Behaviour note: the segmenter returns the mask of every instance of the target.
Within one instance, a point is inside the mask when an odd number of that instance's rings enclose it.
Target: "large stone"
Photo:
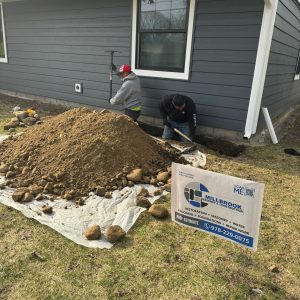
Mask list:
[[[27,126],[31,126],[35,124],[37,120],[35,118],[31,117],[28,117],[24,119],[21,121],[27,125]]]
[[[24,198],[23,196],[22,202],[29,202],[33,200],[33,194],[29,192],[27,192],[26,194],[25,192]]]
[[[149,212],[153,217],[160,219],[164,219],[168,217],[169,215],[169,213],[167,209],[163,206],[154,204],[150,207]]]
[[[8,171],[10,172],[7,172],[5,177],[8,179],[15,177],[15,173],[12,171]]]
[[[104,197],[105,193],[106,193],[106,189],[103,187],[97,187],[96,190],[96,195],[101,196],[99,197]]]
[[[160,187],[159,189],[155,190],[153,194],[154,196],[158,196],[162,194],[163,192],[163,191]]]
[[[84,233],[85,237],[89,240],[98,240],[101,236],[101,230],[99,225],[94,225],[90,227],[85,230]]]
[[[138,196],[136,202],[137,206],[142,207],[148,209],[150,208],[152,204],[151,203],[147,198],[142,196]]]
[[[33,185],[29,187],[30,192],[35,196],[39,194],[43,191],[43,187],[35,185]]]
[[[17,202],[21,202],[22,201],[25,194],[29,192],[30,191],[26,188],[20,188],[16,190],[12,195],[13,200]]]
[[[28,116],[28,112],[24,111],[17,111],[14,113],[16,117],[19,121],[21,121],[27,118]]]
[[[147,197],[149,196],[149,191],[147,189],[143,188],[142,188],[140,192],[139,191],[138,196]]]
[[[164,182],[166,183],[170,177],[170,174],[167,172],[162,172],[157,175],[157,180],[160,182]]]
[[[40,201],[42,201],[44,198],[43,194],[39,193],[41,194],[38,194],[35,198],[35,200]]]
[[[4,164],[1,164],[0,167],[0,173],[6,173],[10,170],[9,169],[8,165]]]
[[[136,182],[140,182],[142,178],[143,173],[142,169],[135,169],[131,171],[127,176],[128,181]]]
[[[105,232],[106,238],[109,242],[113,243],[117,242],[121,240],[125,237],[126,233],[120,226],[116,225],[111,225],[113,226],[108,227]]]

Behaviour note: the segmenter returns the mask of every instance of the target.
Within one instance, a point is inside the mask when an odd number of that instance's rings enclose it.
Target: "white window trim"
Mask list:
[[[137,25],[138,9],[138,5],[137,0],[133,0],[133,12],[132,17],[133,15],[132,28],[132,44],[131,55],[132,69],[136,74],[140,76],[151,77],[164,78],[173,79],[188,80],[189,78],[190,65],[191,59],[192,47],[193,33],[194,23],[195,9],[196,5],[195,0],[190,0],[189,15],[189,19],[187,35],[186,52],[184,72],[174,72],[160,71],[150,70],[136,69],[135,62],[136,64],[136,54],[137,32]]]
[[[3,4],[1,0],[0,3],[0,7],[2,23],[3,35],[4,51],[5,56],[4,58],[0,58],[0,63],[3,62],[1,63],[6,63],[8,62],[7,53],[6,41],[5,28],[4,21]]]

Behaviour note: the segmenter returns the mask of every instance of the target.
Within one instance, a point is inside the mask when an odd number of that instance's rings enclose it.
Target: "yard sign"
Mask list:
[[[260,220],[261,214],[264,189],[264,184],[204,170],[184,165],[172,163],[172,218],[176,223],[214,235],[231,241],[256,251],[258,242]]]

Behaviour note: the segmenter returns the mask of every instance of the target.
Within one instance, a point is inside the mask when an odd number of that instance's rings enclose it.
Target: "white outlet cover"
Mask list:
[[[80,93],[82,93],[82,84],[80,83],[75,83],[75,92]]]

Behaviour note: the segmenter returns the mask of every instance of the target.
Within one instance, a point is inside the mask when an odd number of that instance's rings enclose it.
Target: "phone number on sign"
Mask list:
[[[250,239],[244,237],[239,235],[216,226],[205,223],[204,226],[204,228],[210,232],[214,232],[226,237],[227,236],[238,241],[246,244],[250,244]]]

